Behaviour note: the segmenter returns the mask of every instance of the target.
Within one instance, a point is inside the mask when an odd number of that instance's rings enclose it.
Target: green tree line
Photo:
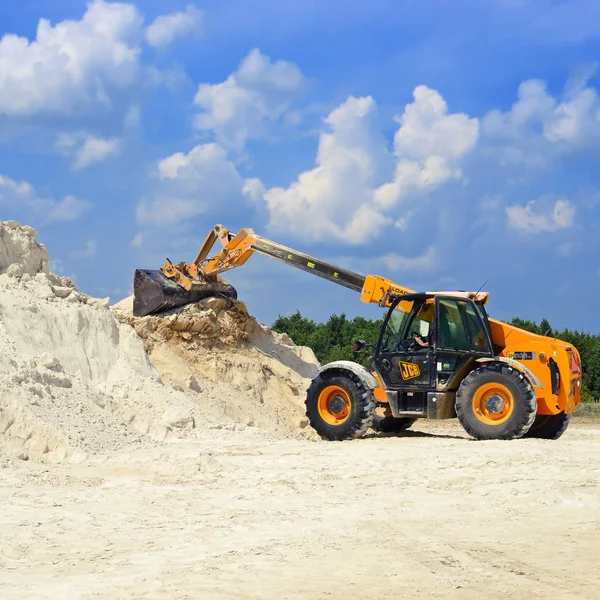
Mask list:
[[[294,343],[312,348],[319,361],[323,364],[339,360],[352,360],[370,368],[368,351],[359,353],[353,351],[353,340],[364,340],[374,345],[378,338],[382,319],[373,320],[360,317],[348,319],[345,314],[333,315],[324,323],[318,323],[305,317],[299,311],[289,316],[279,316],[274,323],[272,329],[290,336]],[[577,348],[581,356],[583,375],[582,401],[590,401],[600,399],[600,334],[593,334],[566,329],[562,331],[553,331],[548,321],[544,318],[539,324],[533,321],[516,318],[510,322],[516,326],[538,334],[549,334],[556,338],[569,342]]]

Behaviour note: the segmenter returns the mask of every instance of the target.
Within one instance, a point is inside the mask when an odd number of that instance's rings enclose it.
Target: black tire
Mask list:
[[[373,424],[373,429],[378,432],[383,433],[399,433],[407,430],[415,423],[417,419],[411,418],[405,418],[403,417],[399,418],[389,416],[385,417],[375,417]]]
[[[371,389],[366,388],[358,376],[349,371],[337,371],[326,371],[316,376],[312,381],[307,393],[307,397],[305,403],[307,416],[312,427],[322,438],[333,441],[339,441],[360,438],[372,427],[375,411],[375,398]],[[341,388],[345,391],[349,400],[349,413],[346,419],[338,424],[333,424],[325,420],[319,410],[319,399],[324,390],[334,386]]]
[[[524,437],[552,440],[557,440],[566,430],[569,424],[572,415],[570,414],[560,413],[556,415],[537,415],[533,424]]]
[[[534,421],[537,409],[537,402],[534,391],[529,381],[517,370],[505,364],[499,363],[492,363],[478,368],[467,375],[459,387],[456,398],[456,410],[459,421],[467,433],[474,438],[480,440],[508,440],[524,436],[530,428]],[[484,386],[493,387],[488,384],[496,384],[498,389],[507,390],[512,398],[512,407],[504,420],[498,423],[494,423],[477,413],[474,407],[474,397],[477,403],[476,395]],[[490,400],[498,396],[494,395]]]

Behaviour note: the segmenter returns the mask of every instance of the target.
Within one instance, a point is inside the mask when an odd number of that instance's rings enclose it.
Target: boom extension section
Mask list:
[[[221,274],[245,264],[255,252],[269,257],[352,290],[360,293],[362,302],[389,305],[394,296],[414,293],[411,289],[403,287],[383,277],[371,275],[365,276],[329,263],[259,236],[251,228],[245,228],[235,234],[221,225],[216,225],[206,238],[193,263],[174,263],[167,259],[159,271],[136,270],[134,282],[134,315],[141,316],[157,313],[193,302],[212,295],[235,296],[235,290],[222,279]],[[212,257],[208,256],[218,239],[223,248]]]
[[[366,277],[328,263],[257,235],[250,228],[243,229],[236,235],[218,224],[213,231],[209,234],[194,263],[205,276],[216,275],[243,265],[255,252],[262,254],[358,292],[362,291]],[[215,242],[217,237],[224,247],[214,258],[205,260]],[[206,260],[205,264],[201,263]]]

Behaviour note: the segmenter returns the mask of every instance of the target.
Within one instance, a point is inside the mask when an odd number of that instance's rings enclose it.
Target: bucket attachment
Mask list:
[[[194,303],[211,296],[220,296],[234,300],[237,299],[237,292],[233,286],[224,282],[212,282],[208,283],[194,282],[190,289],[186,289],[164,275],[158,270],[148,270],[136,269],[134,277],[134,292],[133,315],[139,317],[162,312],[192,303]]]

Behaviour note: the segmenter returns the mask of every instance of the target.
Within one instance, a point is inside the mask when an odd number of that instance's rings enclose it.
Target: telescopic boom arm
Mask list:
[[[262,254],[360,293],[362,301],[366,303],[377,303],[383,306],[390,303],[390,296],[414,293],[411,289],[403,287],[385,278],[371,275],[366,276],[344,269],[262,237],[249,228],[245,228],[235,234],[221,225],[216,225],[208,235],[193,263],[175,266],[169,261],[162,266],[161,270],[165,276],[175,280],[186,289],[190,289],[197,278],[210,282],[217,281],[222,273],[244,265],[254,252]],[[207,257],[218,239],[224,247],[212,258]]]
[[[382,307],[391,305],[395,297],[415,292],[383,277],[372,275],[362,275],[326,262],[255,234],[251,228],[245,228],[235,234],[221,225],[216,225],[210,232],[193,262],[175,264],[168,259],[159,270],[136,269],[134,277],[134,294],[133,313],[139,317],[159,313],[215,295],[233,298],[238,297],[235,288],[222,279],[221,274],[244,265],[254,253],[259,253],[352,290],[359,292],[363,303],[375,303]],[[457,292],[452,294],[471,298],[486,303],[488,293]],[[213,257],[208,256],[218,239],[222,247]]]

